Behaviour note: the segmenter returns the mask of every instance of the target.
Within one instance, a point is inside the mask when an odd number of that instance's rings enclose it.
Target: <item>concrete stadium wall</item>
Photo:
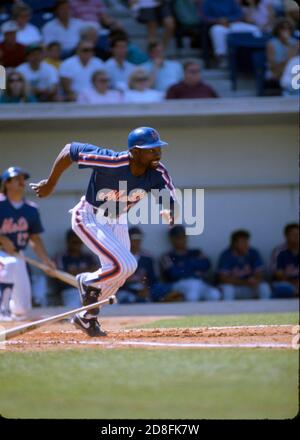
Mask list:
[[[52,162],[64,144],[73,140],[88,142],[120,150],[125,146],[128,131],[139,125],[152,125],[160,129],[161,137],[169,142],[170,146],[164,150],[163,161],[167,166],[177,188],[205,188],[205,227],[202,235],[190,237],[190,245],[202,247],[215,262],[221,250],[227,246],[230,233],[237,228],[248,228],[252,233],[252,244],[260,249],[267,261],[272,248],[282,241],[282,228],[288,222],[298,221],[298,140],[296,100],[264,99],[245,102],[241,100],[226,100],[201,102],[191,110],[191,104],[183,102],[179,112],[177,103],[168,103],[164,114],[157,114],[157,109],[150,114],[151,106],[132,106],[128,115],[128,106],[108,118],[103,108],[88,117],[84,108],[71,115],[72,108],[67,106],[64,112],[60,107],[48,107],[27,107],[26,114],[12,105],[7,113],[0,109],[0,170],[12,165],[22,166],[31,173],[31,181],[36,181],[47,176]],[[90,173],[87,169],[79,172],[75,166],[65,173],[52,198],[38,201],[46,231],[45,240],[51,254],[62,249],[64,232],[71,225],[68,210],[76,204],[86,187]],[[143,226],[146,235],[144,247],[156,255],[168,248],[167,227],[162,225]],[[34,201],[34,196],[28,192],[28,197]]]

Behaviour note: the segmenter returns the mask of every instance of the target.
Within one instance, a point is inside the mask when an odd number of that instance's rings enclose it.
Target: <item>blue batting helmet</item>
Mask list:
[[[147,149],[165,146],[169,144],[161,140],[159,135],[157,131],[150,127],[138,127],[129,133],[128,138],[128,148],[129,150],[136,147],[143,149]]]
[[[25,179],[27,179],[31,176],[26,172],[24,171],[19,167],[17,167],[13,166],[4,171],[1,177],[2,181],[2,183],[4,183],[8,180],[14,177],[19,175],[23,175]]]

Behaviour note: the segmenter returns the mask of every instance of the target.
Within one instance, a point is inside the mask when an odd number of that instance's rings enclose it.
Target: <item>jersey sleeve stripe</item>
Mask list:
[[[93,166],[98,166],[111,168],[115,168],[125,166],[129,164],[129,161],[118,163],[109,163],[105,162],[95,161],[79,160],[77,163],[80,165]]]
[[[107,162],[118,162],[127,161],[129,160],[129,156],[128,154],[124,154],[118,157],[111,157],[103,155],[99,155],[83,153],[79,153],[79,158],[82,160],[99,160]]]
[[[166,182],[166,186],[169,190],[173,199],[176,200],[175,188],[169,175],[165,167],[160,163],[160,164],[157,168],[157,170],[161,173],[164,180]]]

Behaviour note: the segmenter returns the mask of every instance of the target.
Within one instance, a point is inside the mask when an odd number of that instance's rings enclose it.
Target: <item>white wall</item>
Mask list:
[[[217,118],[205,126],[199,115],[199,124],[193,118],[193,123],[177,123],[180,118],[154,120],[155,126],[160,129],[161,137],[169,142],[170,146],[165,149],[163,162],[167,165],[175,184],[180,188],[205,188],[205,229],[201,236],[191,238],[191,245],[200,246],[215,260],[220,251],[227,245],[230,233],[237,228],[247,228],[252,232],[254,245],[260,249],[264,257],[268,258],[272,247],[281,242],[283,226],[288,222],[298,221],[298,160],[297,155],[298,147],[296,118],[273,119],[268,114],[268,118],[257,116],[257,123],[244,121],[233,118],[230,124]],[[12,165],[22,166],[31,173],[33,182],[46,177],[54,159],[64,144],[72,140],[83,141],[118,149],[126,145],[127,131],[140,124],[133,117],[129,124],[119,124],[117,118],[114,125],[98,128],[97,122],[86,127],[85,120],[67,120],[64,126],[61,120],[50,128],[40,123],[35,126],[33,122],[27,127],[17,121],[0,125],[0,170]],[[38,201],[46,229],[45,238],[50,253],[62,248],[64,231],[70,226],[70,216],[67,211],[74,206],[85,189],[89,176],[89,170],[79,171],[74,167],[68,170],[58,186],[56,192],[51,198]],[[146,233],[145,247],[156,255],[167,248],[168,244],[166,236],[167,226],[151,226],[143,227]]]

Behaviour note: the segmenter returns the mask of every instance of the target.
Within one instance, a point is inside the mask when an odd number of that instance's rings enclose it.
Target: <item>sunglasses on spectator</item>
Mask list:
[[[145,81],[149,80],[148,79],[148,77],[141,77],[137,78],[134,78],[134,81],[140,82]]]
[[[200,69],[189,69],[188,68],[187,73],[190,73],[195,74],[200,72]]]
[[[10,77],[9,82],[23,82],[23,79],[20,77],[13,77],[15,78],[11,78]]]
[[[80,51],[83,52],[94,52],[94,48],[81,48]]]
[[[107,78],[99,78],[95,79],[95,82],[107,82],[110,80]]]

